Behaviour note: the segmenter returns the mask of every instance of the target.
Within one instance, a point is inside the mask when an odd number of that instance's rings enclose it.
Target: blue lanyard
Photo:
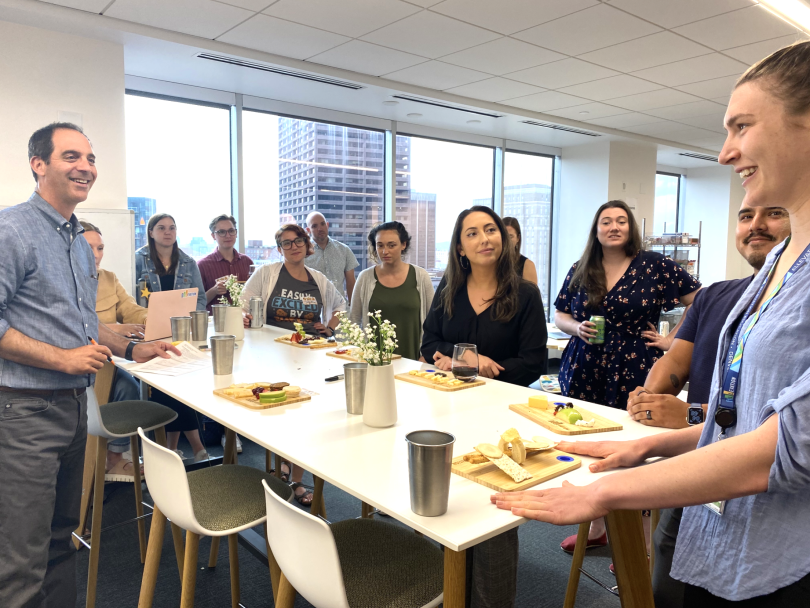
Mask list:
[[[721,392],[718,399],[718,407],[715,417],[715,422],[724,430],[736,424],[736,398],[745,345],[755,325],[784,286],[793,275],[804,266],[810,256],[810,245],[808,245],[800,256],[777,284],[758,310],[752,315],[753,310],[771,279],[777,264],[789,242],[789,238],[783,249],[776,258],[771,268],[748,307],[741,320],[730,344],[724,366],[724,377]]]

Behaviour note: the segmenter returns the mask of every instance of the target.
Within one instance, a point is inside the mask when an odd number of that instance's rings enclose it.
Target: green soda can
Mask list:
[[[589,321],[596,326],[597,335],[589,340],[589,344],[599,345],[604,344],[605,334],[605,320],[604,316],[597,316],[595,315],[590,317]]]

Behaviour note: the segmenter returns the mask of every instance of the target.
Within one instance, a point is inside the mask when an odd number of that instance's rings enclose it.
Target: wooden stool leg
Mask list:
[[[82,494],[80,508],[80,517],[79,524],[75,532],[76,536],[84,536],[85,530],[92,502],[93,492],[93,487],[95,479],[95,465],[96,461],[98,437],[93,435],[88,434],[86,445],[84,467],[82,483]],[[74,536],[73,541],[77,549],[81,549],[83,545]]]
[[[181,608],[193,608],[196,580],[198,551],[200,536],[187,530],[186,535],[185,557],[184,562],[185,566],[182,579]]]
[[[365,502],[361,502],[361,518],[373,518],[373,507]]]
[[[324,480],[316,476],[313,476],[314,480],[313,503],[311,510],[312,515],[319,514],[325,519],[327,519],[327,515],[323,493],[324,485]]]
[[[97,575],[100,549],[104,490],[104,481],[106,462],[107,442],[105,438],[99,437],[97,444],[94,487],[93,508],[91,531],[91,548],[88,569],[88,577],[86,597],[86,608],[94,608],[96,599]]]
[[[295,590],[281,571],[279,585],[279,590],[277,596],[277,600],[275,603],[275,608],[293,608],[295,600],[296,594]]]
[[[136,514],[139,518],[143,517],[144,513],[143,507],[142,482],[140,472],[140,460],[138,436],[136,434],[130,438],[130,445],[134,470],[134,490],[136,506]],[[138,519],[138,527],[140,554],[141,563],[145,563],[147,545],[146,540],[146,525],[143,519]]]
[[[653,608],[654,602],[640,511],[636,510],[611,511],[605,518],[609,540],[612,551],[618,589],[622,608]]]
[[[220,541],[220,537],[212,537],[211,547],[210,550],[208,568],[212,569],[216,567]]]
[[[265,520],[264,529],[267,555],[268,559],[268,565],[270,574],[274,603],[277,601],[281,571],[269,545],[268,536],[267,523]]]
[[[564,604],[564,608],[574,608],[580,576],[580,568],[582,567],[587,546],[588,534],[590,526],[590,522],[586,522],[579,525],[576,543],[569,575]]]
[[[228,536],[229,556],[229,562],[231,586],[231,600],[232,608],[239,608],[240,596],[239,564],[238,551],[238,534],[232,534]]]
[[[271,451],[266,449],[265,452],[265,464],[266,472],[270,474],[273,469],[272,464],[273,458],[273,454]]]
[[[184,575],[184,554],[187,548],[184,551],[184,543],[181,528],[175,524],[171,522],[171,529],[175,551],[178,570],[181,581],[181,583]]]
[[[138,605],[138,608],[151,608],[153,603],[154,594],[165,532],[166,518],[155,505],[153,512],[146,557]]]
[[[649,562],[650,576],[653,577],[654,571],[655,556],[654,545],[654,534],[660,520],[660,510],[656,509],[652,509],[650,517],[650,539]]]
[[[445,547],[444,552],[444,608],[464,608],[466,601],[466,551],[457,552]]]
[[[275,473],[276,477],[280,479],[282,476],[282,472],[281,467],[283,460],[281,456],[279,454],[275,454]]]
[[[234,431],[226,427],[225,430],[225,436],[226,440],[223,455],[223,464],[236,464],[236,435]]]
[[[156,442],[163,447],[167,447],[167,441],[165,427],[162,426],[154,429]]]

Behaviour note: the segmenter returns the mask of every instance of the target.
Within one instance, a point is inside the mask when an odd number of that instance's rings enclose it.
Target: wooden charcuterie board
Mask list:
[[[311,400],[311,396],[310,392],[303,389],[298,397],[291,397],[280,403],[266,404],[261,403],[253,397],[245,398],[235,398],[224,393],[226,389],[217,389],[213,391],[214,395],[228,400],[253,410],[263,410]]]
[[[365,362],[365,360],[360,357],[353,356],[348,353],[337,354],[335,351],[330,351],[325,354],[328,356],[341,359],[352,362]],[[401,355],[393,354],[391,358],[393,360],[402,358]],[[335,350],[341,350],[340,348]]]
[[[487,383],[482,380],[477,380],[470,382],[466,382],[460,385],[452,386],[447,386],[435,383],[428,379],[418,376],[411,375],[407,373],[395,374],[395,378],[404,381],[441,391],[452,392],[463,390],[485,385]]]
[[[304,345],[297,343],[292,342],[288,337],[277,337],[274,341],[292,346],[298,348],[311,349],[334,348],[334,343],[330,343],[326,342],[321,344],[308,344]]]
[[[578,406],[575,407],[582,415],[585,420],[595,419],[594,427],[586,427],[573,425],[553,415],[553,403],[549,401],[550,409],[546,410],[531,408],[526,404],[510,404],[509,409],[535,422],[559,435],[578,435],[623,430],[622,425]]]
[[[528,457],[521,466],[533,476],[519,483],[514,482],[510,476],[491,462],[479,464],[473,464],[464,460],[462,456],[453,459],[451,471],[456,474],[476,482],[494,490],[504,492],[519,491],[527,489],[581,467],[581,459],[554,449],[549,449]]]

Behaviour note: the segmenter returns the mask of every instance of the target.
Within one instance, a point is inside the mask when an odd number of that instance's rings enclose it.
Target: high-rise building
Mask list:
[[[135,246],[136,250],[147,244],[147,224],[150,217],[156,213],[156,200],[151,198],[143,197],[128,197],[128,208],[134,211],[135,237]]]
[[[436,194],[430,193],[422,193],[411,190],[409,195],[397,196],[397,200],[395,213],[397,220],[403,223],[411,236],[411,242],[410,249],[407,255],[407,261],[430,271],[436,270],[436,244],[435,229],[436,207]]]

